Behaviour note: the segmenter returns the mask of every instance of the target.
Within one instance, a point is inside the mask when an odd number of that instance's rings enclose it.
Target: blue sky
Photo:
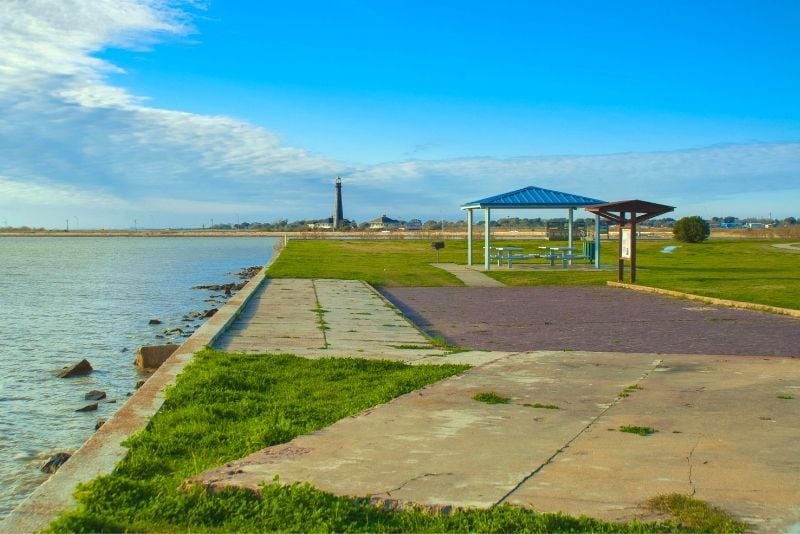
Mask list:
[[[304,219],[330,216],[334,177],[343,176],[346,216],[361,222],[385,213],[396,218],[459,218],[463,202],[533,185],[609,200],[636,198],[676,205],[676,215],[800,217],[800,3],[787,1],[715,2],[354,1],[320,2],[168,2],[161,0],[7,0],[0,12],[0,224],[62,227],[66,218],[83,227],[198,226],[214,221]]]

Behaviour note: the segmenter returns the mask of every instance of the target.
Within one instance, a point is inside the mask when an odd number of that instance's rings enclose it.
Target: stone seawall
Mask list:
[[[267,268],[280,255],[280,250],[275,250],[267,265],[181,345],[102,427],[84,443],[67,462],[0,523],[0,532],[16,533],[37,532],[47,527],[59,514],[75,505],[72,495],[79,483],[84,483],[104,474],[110,473],[128,451],[121,444],[132,434],[142,429],[163,404],[166,387],[173,383],[178,375],[193,358],[194,354],[213,344],[225,331],[236,318],[250,299],[266,281],[265,274]]]

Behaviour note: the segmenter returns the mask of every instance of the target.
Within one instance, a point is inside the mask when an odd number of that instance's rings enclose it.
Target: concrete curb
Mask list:
[[[229,300],[173,353],[164,363],[124,404],[100,429],[88,439],[58,471],[41,485],[0,523],[0,532],[16,533],[41,531],[47,527],[57,516],[75,505],[73,494],[78,484],[88,482],[99,476],[111,473],[117,464],[127,454],[127,450],[122,444],[127,438],[144,428],[150,419],[163,406],[165,389],[174,382],[177,376],[192,359],[196,353],[213,344],[233,322],[256,292],[267,282],[266,271],[283,249],[278,249],[260,272]]]
[[[788,316],[796,318],[800,318],[800,310],[790,309],[766,305],[751,303],[708,297],[675,291],[633,284],[607,281],[607,285],[611,287],[617,287],[642,292],[662,295],[707,303],[722,306],[750,310],[760,311]]]

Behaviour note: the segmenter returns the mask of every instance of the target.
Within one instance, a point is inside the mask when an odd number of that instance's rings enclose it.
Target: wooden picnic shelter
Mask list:
[[[460,209],[467,212],[467,241],[468,245],[467,258],[467,264],[472,266],[473,240],[473,212],[477,209],[483,210],[485,227],[484,238],[484,270],[490,270],[491,233],[490,228],[492,210],[499,209],[566,209],[568,213],[568,247],[573,247],[573,222],[575,209],[604,204],[605,201],[573,194],[550,190],[533,186],[462,204]],[[600,216],[595,213],[595,246],[594,259],[595,267],[599,269],[599,230]]]
[[[630,278],[632,285],[636,280],[636,239],[637,235],[636,224],[674,210],[675,207],[641,200],[624,200],[611,202],[584,208],[589,212],[619,224],[618,261],[618,281],[622,282],[624,278],[624,260],[628,259],[630,263]]]

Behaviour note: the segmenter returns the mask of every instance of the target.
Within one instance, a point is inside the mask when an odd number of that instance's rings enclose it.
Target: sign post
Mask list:
[[[636,283],[636,227],[638,223],[674,210],[674,207],[638,200],[630,200],[628,201],[621,201],[587,207],[586,210],[618,224],[619,228],[618,259],[618,282],[624,282],[624,265],[626,259],[630,262],[630,283]]]

